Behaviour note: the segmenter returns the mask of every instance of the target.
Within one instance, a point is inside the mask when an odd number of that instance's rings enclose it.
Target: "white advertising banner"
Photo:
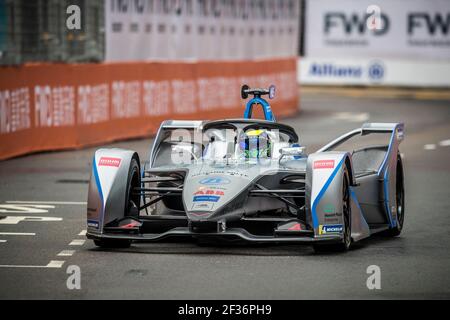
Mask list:
[[[106,50],[106,61],[167,60],[233,60],[286,57],[298,55],[299,0],[231,0],[227,1],[215,0],[105,0]]]
[[[357,57],[414,59],[443,60],[450,61],[450,0],[312,0],[308,0],[306,4],[305,27],[305,56],[310,57],[317,57],[342,58]]]
[[[398,59],[347,58],[305,58],[299,59],[298,72],[298,79],[299,83],[309,85],[367,85],[419,87],[450,87],[450,63],[438,60],[434,61],[417,61]]]

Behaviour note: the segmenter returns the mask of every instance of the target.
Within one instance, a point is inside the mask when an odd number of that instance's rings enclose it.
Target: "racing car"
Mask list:
[[[148,160],[141,166],[140,156],[134,151],[119,149],[98,149],[94,155],[88,196],[87,217],[87,237],[94,240],[97,246],[106,248],[127,247],[133,242],[150,242],[173,238],[191,238],[203,241],[274,243],[295,243],[312,245],[315,251],[347,251],[353,243],[380,232],[392,237],[400,235],[404,223],[405,207],[403,166],[398,144],[404,139],[404,125],[400,123],[368,123],[339,137],[313,153],[307,154],[294,129],[288,125],[277,122],[269,103],[264,97],[274,98],[275,86],[268,89],[254,88],[244,85],[241,91],[242,99],[252,96],[246,105],[244,118],[206,121],[169,120],[162,122],[153,143]],[[262,107],[264,119],[252,119],[253,107]],[[362,143],[361,147],[349,150],[344,147],[350,141]],[[383,138],[381,144],[365,143],[367,137]]]

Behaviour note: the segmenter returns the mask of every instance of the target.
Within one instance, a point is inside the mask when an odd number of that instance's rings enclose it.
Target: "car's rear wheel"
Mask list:
[[[387,235],[393,237],[400,235],[403,228],[405,213],[405,209],[404,186],[404,176],[402,160],[400,155],[398,155],[397,158],[396,182],[396,225],[390,229],[386,232]]]
[[[139,218],[140,195],[138,193],[134,192],[134,188],[139,187],[141,183],[139,165],[137,157],[136,156],[131,159],[127,182],[124,211],[124,217],[128,217]],[[128,248],[131,244],[131,240],[123,239],[98,239],[94,241],[95,245],[102,248]]]
[[[344,252],[349,250],[351,246],[352,242],[351,233],[351,213],[350,198],[349,181],[349,177],[347,169],[345,169],[343,177],[342,200],[343,226],[343,238],[342,242],[334,244],[316,244],[313,246],[315,252]]]

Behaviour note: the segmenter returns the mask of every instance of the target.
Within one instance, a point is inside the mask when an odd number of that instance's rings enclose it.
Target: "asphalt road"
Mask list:
[[[87,183],[94,148],[82,150],[38,154],[0,162],[0,218],[0,257],[0,299],[30,298],[35,299],[88,299],[92,298],[133,299],[304,299],[326,298],[401,299],[450,298],[450,216],[449,212],[450,150],[450,101],[371,98],[329,95],[320,93],[303,94],[302,111],[297,117],[283,120],[296,128],[303,143],[311,152],[335,137],[368,121],[375,122],[403,121],[406,125],[406,139],[400,147],[405,159],[406,191],[406,220],[403,235],[394,239],[376,237],[364,241],[345,254],[315,254],[311,248],[297,245],[269,246],[199,246],[194,243],[133,244],[129,249],[105,251],[96,248],[91,241],[84,241]],[[367,269],[372,264],[381,268],[381,290],[369,290],[366,285]],[[150,139],[121,142],[112,145],[137,150],[143,159],[148,155]],[[67,286],[69,266],[79,266],[81,274],[81,289],[70,290]]]

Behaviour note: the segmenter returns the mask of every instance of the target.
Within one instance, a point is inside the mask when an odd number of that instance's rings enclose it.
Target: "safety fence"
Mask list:
[[[266,87],[274,83],[277,87],[277,97],[271,102],[274,113],[279,116],[287,116],[298,112],[297,57],[282,59],[243,61],[179,62],[146,62],[83,64],[31,64],[18,67],[0,67],[0,160],[32,152],[82,147],[127,138],[148,136],[154,133],[163,119],[216,119],[242,116],[244,103],[240,96],[241,84]]]

